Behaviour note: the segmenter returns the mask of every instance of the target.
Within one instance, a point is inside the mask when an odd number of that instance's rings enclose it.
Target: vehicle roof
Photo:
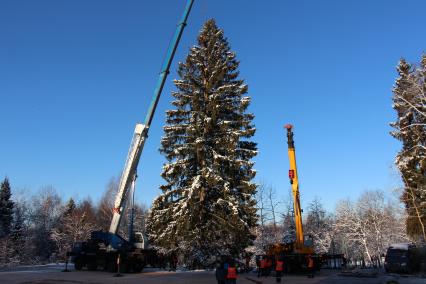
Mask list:
[[[410,250],[408,249],[413,248],[416,246],[412,243],[396,243],[398,244],[394,244],[390,245],[388,249],[392,249],[405,250]]]

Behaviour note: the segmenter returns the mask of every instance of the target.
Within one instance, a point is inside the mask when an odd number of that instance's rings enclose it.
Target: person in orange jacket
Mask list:
[[[265,275],[265,271],[267,262],[266,261],[266,257],[264,256],[260,259],[260,263],[258,273],[258,277],[264,276]]]
[[[237,275],[237,271],[236,266],[233,260],[229,264],[227,271],[226,279],[226,283],[229,284],[234,284],[236,283]]]
[[[308,278],[314,278],[314,270],[315,272],[314,264],[314,260],[310,254],[307,257],[307,262],[308,274]]]
[[[282,258],[279,258],[276,262],[275,268],[276,274],[276,282],[279,283],[281,282],[281,277],[284,270],[284,262]]]

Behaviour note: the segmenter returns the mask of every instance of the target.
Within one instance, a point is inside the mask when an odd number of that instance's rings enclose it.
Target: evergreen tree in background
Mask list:
[[[66,260],[66,253],[71,250],[72,244],[78,241],[85,241],[90,237],[90,233],[96,228],[95,220],[95,211],[90,199],[86,199],[77,205],[72,197],[70,198],[66,205],[62,209],[57,222],[50,232],[50,239],[55,242],[56,250],[56,255],[58,259],[63,261]]]
[[[14,205],[12,200],[11,199],[11,191],[9,182],[8,178],[5,178],[3,182],[1,183],[0,188],[0,237],[8,236],[10,234],[12,226],[13,216],[13,209]]]
[[[21,263],[25,262],[27,255],[23,251],[25,247],[26,240],[25,239],[26,230],[24,222],[25,222],[25,217],[22,208],[16,205],[14,212],[14,220],[10,236],[12,243],[13,250],[12,254],[14,257],[16,262]]]
[[[306,234],[312,237],[315,251],[317,253],[334,253],[336,252],[331,250],[333,235],[333,219],[327,214],[325,209],[319,198],[315,197],[313,201],[309,204],[306,219],[304,226]]]
[[[74,199],[72,198],[70,198],[64,208],[63,215],[61,218],[70,216],[74,211],[76,209],[76,205]]]
[[[391,124],[396,129],[390,134],[402,142],[402,149],[398,154],[396,158],[396,164],[401,173],[404,186],[404,190],[402,198],[405,204],[408,217],[406,222],[407,232],[410,236],[416,240],[425,240],[426,236],[425,228],[426,224],[426,56],[423,56],[420,68],[417,69],[402,59],[397,68],[400,77],[396,81],[393,91],[393,107],[397,113],[397,121]]]
[[[191,48],[185,62],[179,64],[178,73],[180,79],[174,81],[178,91],[173,93],[174,100],[171,104],[176,108],[166,112],[165,134],[161,142],[161,152],[166,156],[168,163],[164,165],[162,175],[166,182],[161,188],[163,193],[154,201],[147,223],[147,228],[151,241],[161,251],[168,253],[177,253],[194,265],[204,264],[213,256],[223,254],[238,255],[251,243],[254,237],[249,230],[256,225],[257,219],[254,196],[257,186],[251,182],[255,175],[252,159],[257,153],[257,144],[248,140],[256,133],[252,122],[254,115],[246,112],[251,99],[245,95],[249,89],[238,76],[239,63],[231,50],[222,30],[217,27],[214,20],[209,20],[204,25],[198,37],[198,45]]]

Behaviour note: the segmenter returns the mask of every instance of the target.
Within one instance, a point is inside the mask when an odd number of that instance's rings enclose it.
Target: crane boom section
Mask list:
[[[113,212],[113,218],[111,222],[109,232],[113,234],[117,233],[125,209],[129,187],[136,178],[136,174],[137,168],[144,145],[145,141],[148,136],[148,132],[163,88],[174,56],[179,42],[184,29],[191,9],[193,4],[194,0],[188,0],[182,17],[177,27],[172,40],[169,45],[165,59],[159,77],[150,106],[147,113],[144,124],[137,124],[135,130],[131,145],[129,150],[124,169],[121,176],[118,192],[115,200]]]
[[[136,177],[136,170],[145,141],[146,136],[145,134],[147,130],[146,126],[142,124],[137,124],[134,133],[125,164],[120,180],[119,186],[114,205],[113,213],[113,217],[110,226],[109,233],[116,234],[123,215],[126,204],[128,190],[130,186],[134,181]]]
[[[288,154],[290,165],[289,175],[290,181],[292,187],[292,191],[294,207],[294,212],[296,232],[296,249],[302,249],[304,246],[304,239],[302,219],[302,212],[300,204],[300,195],[299,190],[297,169],[296,162],[296,158],[294,142],[293,138],[292,125],[286,125],[287,130],[288,148]]]
[[[193,4],[194,0],[188,0],[182,17],[177,27],[170,45],[169,45],[163,65],[160,74],[158,82],[156,87],[154,93],[150,106],[145,119],[145,125],[150,126],[163,88],[168,74],[169,74],[169,70],[175,53],[182,34],[185,27],[187,23],[186,24],[191,9]]]

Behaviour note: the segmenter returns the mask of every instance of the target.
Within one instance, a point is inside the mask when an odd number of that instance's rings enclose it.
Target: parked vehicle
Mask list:
[[[412,273],[419,272],[426,264],[426,246],[419,246],[419,247],[412,243],[398,243],[390,246],[387,250],[385,261],[385,272],[402,273]]]

